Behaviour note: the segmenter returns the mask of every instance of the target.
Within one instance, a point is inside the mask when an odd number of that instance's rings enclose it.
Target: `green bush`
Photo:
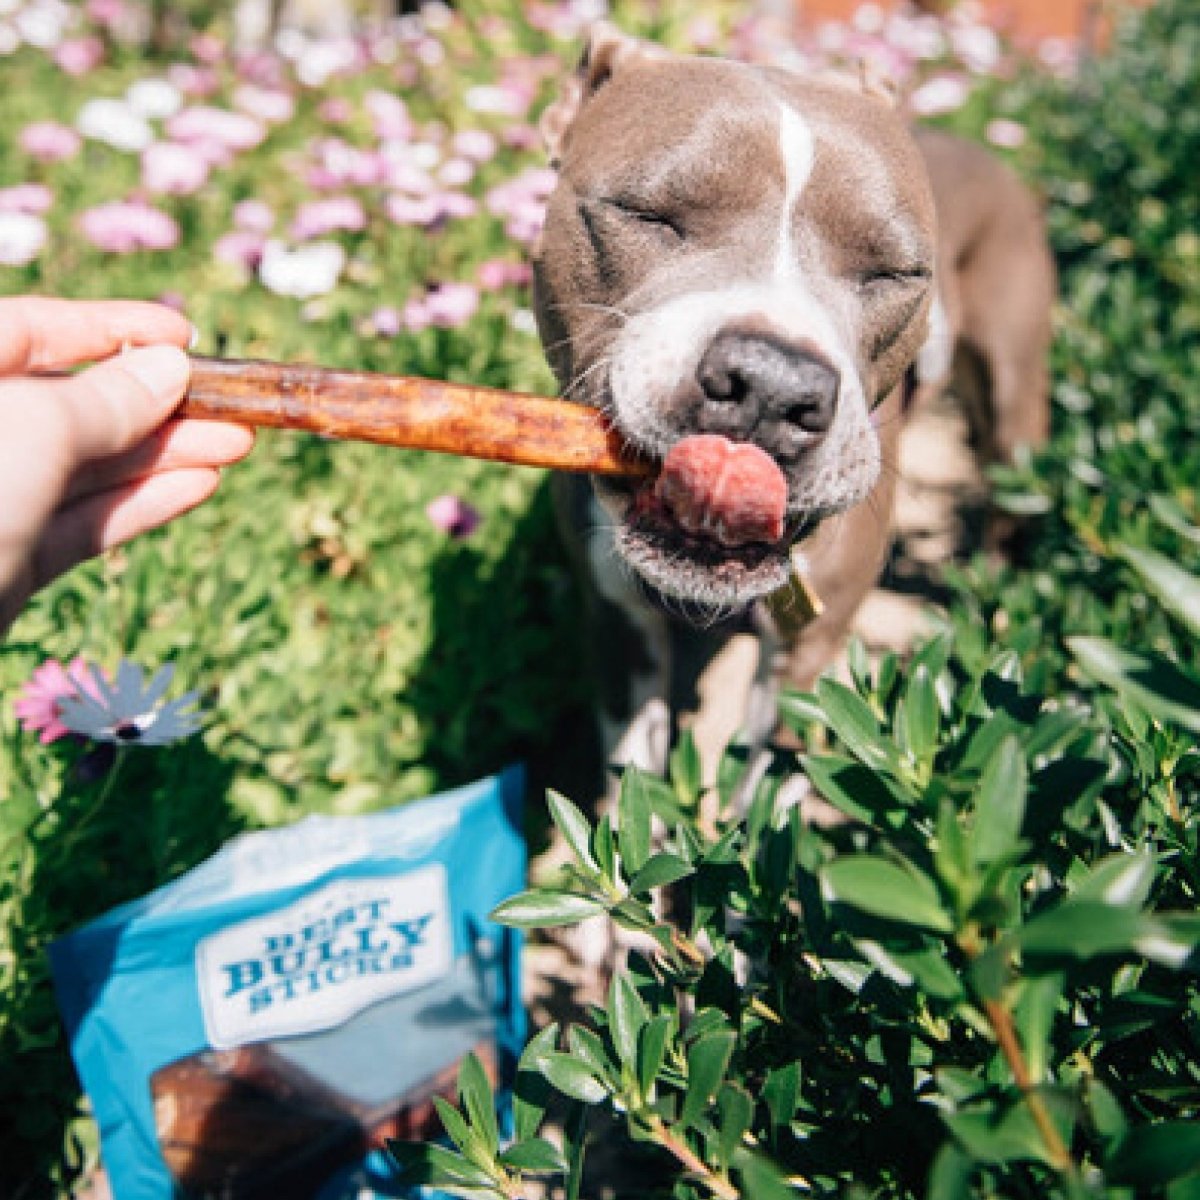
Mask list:
[[[904,663],[851,650],[849,685],[823,679],[812,694],[785,697],[782,712],[808,746],[800,761],[778,761],[742,813],[732,803],[744,762],[725,758],[716,810],[701,797],[694,754],[683,745],[667,782],[628,772],[615,820],[591,825],[567,800],[551,797],[551,813],[575,856],[558,881],[510,900],[496,915],[520,927],[561,926],[598,913],[648,939],[584,1024],[537,1033],[517,1075],[517,1142],[501,1151],[476,1118],[488,1100],[469,1071],[460,1082],[466,1117],[446,1120],[453,1149],[397,1145],[396,1157],[412,1174],[471,1196],[521,1196],[527,1175],[562,1175],[566,1196],[581,1195],[587,1125],[621,1141],[636,1195],[686,1197],[885,1196],[1192,1197],[1200,1194],[1200,933],[1197,822],[1200,799],[1200,508],[1197,209],[1194,165],[1200,152],[1200,30],[1185,0],[1165,0],[1122,29],[1110,56],[1091,62],[1071,85],[1027,78],[1014,86],[1036,140],[1023,159],[1047,192],[1063,284],[1055,358],[1055,427],[1051,444],[1028,463],[996,473],[999,502],[1031,520],[1024,564],[1000,569],[981,560],[957,571],[946,628]],[[799,768],[843,820],[811,826],[781,800],[781,785]],[[559,1148],[538,1133],[547,1111],[567,1131]],[[668,831],[660,850],[650,845],[652,819]]]

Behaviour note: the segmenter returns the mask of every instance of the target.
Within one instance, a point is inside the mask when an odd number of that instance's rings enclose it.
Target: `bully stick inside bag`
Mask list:
[[[173,1197],[237,1200],[325,1200],[377,1190],[402,1196],[382,1147],[386,1138],[431,1138],[441,1133],[432,1098],[453,1095],[458,1063],[473,1051],[502,1093],[523,1040],[518,937],[486,919],[495,904],[524,887],[525,853],[520,827],[521,772],[513,768],[499,776],[388,812],[349,818],[310,817],[289,828],[241,835],[211,859],[147,897],[122,906],[57,942],[50,950],[56,989],[81,1077],[101,1130],[103,1155],[116,1200],[169,1200]]]

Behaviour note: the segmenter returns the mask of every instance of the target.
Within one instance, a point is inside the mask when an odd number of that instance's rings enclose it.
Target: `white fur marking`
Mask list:
[[[777,277],[785,278],[795,273],[796,265],[792,234],[792,215],[800,195],[810,178],[815,159],[815,143],[809,126],[794,109],[780,102],[779,138],[780,151],[785,171],[785,194],[780,220],[780,232],[775,267]]]

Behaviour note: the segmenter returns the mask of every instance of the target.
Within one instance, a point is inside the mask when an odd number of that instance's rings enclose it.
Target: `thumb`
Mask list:
[[[131,350],[54,384],[66,418],[73,458],[79,462],[109,457],[132,449],[163,424],[178,405],[186,389],[191,369],[189,357],[176,346],[161,345]]]

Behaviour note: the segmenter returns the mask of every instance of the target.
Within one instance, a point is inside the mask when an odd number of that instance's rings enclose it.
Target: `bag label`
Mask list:
[[[452,938],[445,867],[436,864],[400,875],[337,880],[276,911],[225,928],[198,941],[195,954],[197,980],[207,1039],[214,1048],[223,1049],[272,1038],[314,1032],[338,1025],[375,1002],[418,988],[448,972],[452,961]]]

